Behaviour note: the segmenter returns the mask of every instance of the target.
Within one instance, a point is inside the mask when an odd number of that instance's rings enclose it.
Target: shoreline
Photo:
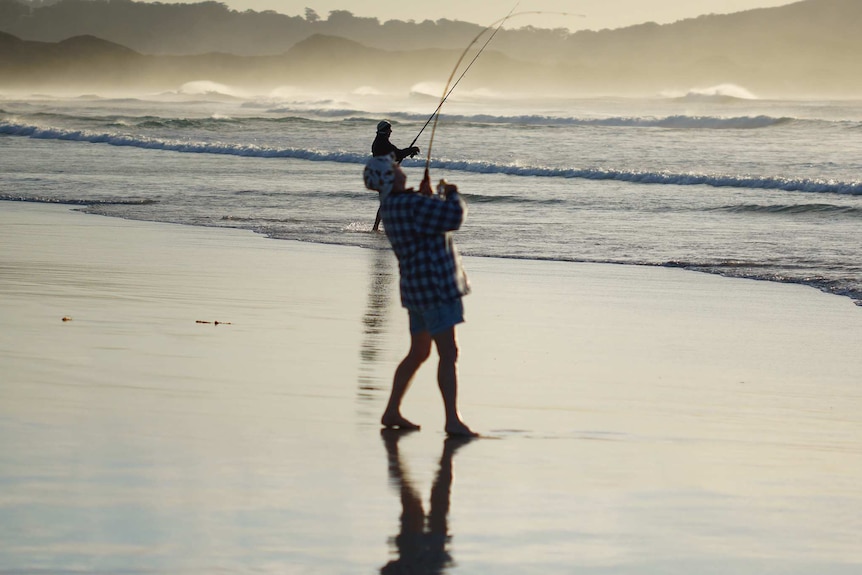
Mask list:
[[[373,250],[360,247],[272,239],[245,229],[194,226],[102,216],[64,205],[11,203],[18,208],[5,211],[0,217],[24,217],[47,229],[52,224],[39,221],[49,216],[89,233],[93,224],[109,246],[116,233],[144,233],[157,240],[154,246],[137,245],[125,256],[111,246],[104,270],[63,264],[59,270],[46,270],[50,274],[72,275],[103,274],[127,257],[139,257],[146,265],[125,264],[133,270],[114,287],[124,293],[139,286],[129,282],[153,271],[151,295],[122,295],[157,305],[161,296],[178,311],[185,304],[198,311],[193,319],[198,325],[234,325],[232,319],[204,309],[214,307],[206,298],[234,303],[232,293],[260,291],[275,313],[285,303],[284,316],[292,319],[302,302],[325,298],[337,313],[324,315],[326,320],[349,325],[362,308],[362,326],[352,326],[368,348],[371,339],[387,336],[389,347],[401,346],[407,318],[399,304],[397,263],[389,250]],[[677,330],[681,325],[696,332],[704,319],[726,324],[730,330],[746,324],[751,329],[759,319],[769,325],[780,322],[789,333],[817,324],[818,329],[830,331],[829,321],[841,319],[841,331],[857,328],[852,314],[858,310],[850,299],[803,285],[724,276],[672,267],[463,256],[474,293],[465,298],[468,322],[459,330],[461,338],[500,338],[487,327],[507,313],[509,325],[516,315],[528,319],[533,310],[542,314],[531,321],[537,328],[545,322],[549,332],[571,332],[568,337],[586,338],[578,329],[582,321],[599,327],[604,322],[635,357],[662,350],[639,351],[635,336],[649,340],[649,331]],[[182,265],[190,266],[201,282],[187,277],[179,286],[201,292],[204,299],[196,303],[195,296],[177,297],[159,286],[160,279],[183,280]],[[246,259],[246,253],[259,256],[269,282],[252,277],[259,270],[250,266],[255,260],[243,263],[248,269],[239,273],[231,267]],[[223,247],[234,253],[235,261],[219,268],[194,261],[197,256],[218,261]],[[268,259],[274,256],[297,268],[311,267],[310,275],[279,272]],[[174,236],[182,237],[183,264],[168,262]],[[83,237],[81,253],[105,248],[92,244],[93,237]],[[389,374],[376,374],[376,386],[387,390]],[[400,351],[388,350],[391,364],[383,369],[384,373],[400,359]],[[68,245],[63,245],[56,255],[75,261]],[[470,353],[461,359],[461,369],[470,368]],[[692,344],[670,334],[672,340],[684,348]],[[289,292],[273,291],[271,284],[289,286]],[[110,286],[106,285],[96,298],[109,298]],[[569,306],[556,318],[550,307]],[[61,231],[57,237],[66,243],[74,237]],[[241,286],[231,286],[231,281],[245,276]],[[269,319],[254,317],[270,330]],[[320,264],[330,259],[337,263],[331,268]],[[572,324],[555,326],[557,320],[570,320]],[[516,288],[512,293],[505,287],[512,282]],[[3,238],[11,247],[14,237]],[[377,357],[380,350],[371,350],[370,355]],[[823,342],[832,339],[817,333]],[[491,354],[481,361],[496,360]],[[619,330],[630,331],[624,338]],[[19,256],[15,263],[27,261]]]
[[[452,573],[620,573],[840,574],[853,573],[862,563],[856,533],[862,531],[860,353],[862,326],[853,302],[805,286],[727,278],[672,268],[463,257],[474,291],[465,300],[467,322],[459,327],[460,405],[466,423],[488,437],[454,450],[446,445],[433,361],[422,367],[404,403],[404,414],[423,428],[392,441],[377,431],[393,370],[407,349],[407,318],[398,301],[397,264],[389,251],[283,241],[245,231],[98,217],[65,206],[7,202],[0,204],[0,435],[0,564],[15,572],[54,571],[190,573],[266,571],[308,573],[373,572],[408,552],[395,545],[403,512],[397,485],[424,498],[451,465],[447,552],[456,563]]]
[[[862,300],[855,299],[854,293],[838,293],[816,283],[765,278],[727,275],[717,271],[709,271],[672,263],[637,263],[606,261],[593,261],[569,259],[535,258],[514,256],[470,255],[463,257],[480,260],[484,259],[519,262],[542,262],[581,265],[619,266],[652,269],[682,270],[687,272],[736,280],[750,281],[781,285],[802,287],[812,289],[826,295],[849,299],[855,306],[862,307]],[[257,235],[268,240],[294,242],[302,244],[377,250],[368,246],[284,239],[246,228],[222,226],[203,226],[143,219],[126,218],[87,211],[88,202],[71,203],[64,201],[38,201],[0,198],[0,205],[15,204],[54,206],[87,215],[111,218],[133,222],[173,225],[216,230],[229,230]],[[388,243],[384,241],[387,250]]]

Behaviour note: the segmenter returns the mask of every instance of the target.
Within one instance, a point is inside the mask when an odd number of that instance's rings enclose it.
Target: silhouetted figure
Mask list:
[[[381,568],[380,572],[384,575],[438,575],[455,563],[446,548],[450,538],[448,530],[448,517],[453,476],[452,459],[457,449],[470,441],[472,437],[448,437],[444,442],[438,471],[431,489],[429,514],[425,515],[422,502],[402,462],[398,448],[398,441],[410,431],[383,429],[381,433],[387,453],[390,482],[399,492],[402,508],[399,533],[391,539],[398,557]]]
[[[418,147],[411,147],[400,149],[390,142],[390,138],[392,131],[392,127],[390,121],[383,120],[378,123],[376,136],[372,144],[372,156],[385,156],[390,154],[394,154],[396,162],[400,163],[405,157],[413,157],[421,151]],[[373,228],[373,231],[378,231],[381,218],[379,208],[377,214]]]
[[[390,142],[390,138],[392,131],[391,123],[386,120],[378,122],[376,137],[372,144],[372,156],[383,156],[391,153],[395,155],[396,160],[399,164],[405,157],[413,157],[421,151],[418,147],[411,147],[400,149]]]

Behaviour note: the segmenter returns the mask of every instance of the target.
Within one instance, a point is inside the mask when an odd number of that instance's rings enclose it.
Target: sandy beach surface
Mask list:
[[[421,369],[405,403],[404,414],[423,426],[416,434],[382,434],[378,424],[393,370],[407,347],[407,319],[397,300],[397,265],[391,252],[277,241],[246,232],[128,221],[83,214],[62,206],[0,202],[0,573],[329,574],[377,573],[534,574],[849,574],[862,572],[862,307],[806,287],[731,279],[663,268],[464,258],[475,292],[465,300],[468,321],[460,329],[461,409],[465,420],[486,437],[466,443],[446,441],[433,361]]]

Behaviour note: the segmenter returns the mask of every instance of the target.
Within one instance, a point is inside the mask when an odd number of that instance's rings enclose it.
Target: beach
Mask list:
[[[390,251],[269,239],[247,231],[126,220],[79,213],[66,206],[0,201],[0,573],[368,573],[385,572],[653,574],[850,574],[862,570],[862,353],[862,310],[851,301],[809,287],[722,277],[672,268],[471,257],[464,258],[474,291],[465,300],[467,322],[460,328],[460,406],[465,421],[484,436],[466,444],[446,443],[433,359],[419,372],[404,404],[404,415],[423,426],[416,434],[381,435],[379,423],[393,371],[408,347],[407,317],[398,300],[397,265]],[[414,517],[417,499],[446,518],[442,532],[405,534],[400,517]]]

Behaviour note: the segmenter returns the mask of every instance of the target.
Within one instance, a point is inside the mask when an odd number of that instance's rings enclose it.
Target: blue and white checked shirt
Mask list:
[[[412,191],[392,193],[385,197],[381,205],[381,216],[385,232],[398,259],[400,272],[400,290],[402,305],[407,308],[418,310],[429,309],[458,299],[470,292],[470,286],[451,233],[459,229],[466,216],[467,206],[458,193],[453,193],[447,198],[435,195],[428,197]]]

